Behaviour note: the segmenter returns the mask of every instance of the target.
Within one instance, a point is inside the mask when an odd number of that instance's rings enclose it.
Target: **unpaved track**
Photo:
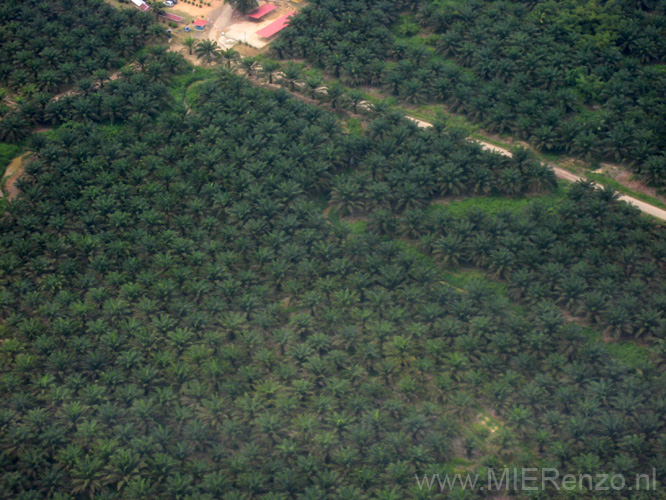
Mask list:
[[[17,181],[24,171],[25,164],[24,160],[32,153],[27,152],[13,159],[7,167],[3,176],[2,177],[4,184],[4,192],[0,191],[0,198],[5,197],[10,200],[14,199],[19,193],[18,187],[16,185]]]
[[[661,209],[650,204],[627,195],[621,195],[618,199],[634,206],[643,212],[661,220],[666,221],[666,210]],[[578,182],[586,179],[561,168],[550,164],[548,166],[552,168],[557,178],[570,182]],[[480,140],[472,139],[480,145],[483,149],[497,153],[504,156],[512,157],[512,153],[508,150]],[[432,124],[409,116],[405,117],[416,123],[418,127],[425,128],[432,127]],[[603,189],[601,185],[594,183],[595,188]]]

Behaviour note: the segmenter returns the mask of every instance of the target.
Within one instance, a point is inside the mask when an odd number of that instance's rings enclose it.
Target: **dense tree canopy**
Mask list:
[[[462,112],[494,132],[511,133],[543,150],[565,152],[591,160],[606,159],[629,163],[653,185],[663,186],[666,181],[666,75],[663,65],[666,59],[666,16],[663,2],[592,2],[580,0],[523,2],[505,1],[437,1],[372,3],[347,0],[322,0],[305,7],[273,47],[277,56],[303,58],[350,85],[376,85],[409,103],[444,102],[454,111]]]
[[[18,184],[21,196],[7,203],[0,220],[0,497],[10,499],[121,500],[386,500],[435,498],[439,493],[420,489],[413,476],[516,467],[559,467],[569,473],[653,474],[664,484],[666,444],[665,238],[663,229],[618,201],[611,190],[597,191],[585,184],[557,188],[552,173],[523,150],[508,159],[482,151],[458,130],[441,124],[422,130],[389,109],[354,130],[338,116],[279,91],[261,89],[226,71],[187,67],[181,57],[158,45],[144,49],[112,80],[107,67],[87,68],[66,96],[33,95],[30,122],[54,129],[27,139],[31,157]],[[454,210],[460,199],[484,196],[507,203],[503,211]],[[657,490],[614,492],[614,499],[666,499],[660,486]],[[551,490],[534,495],[518,491],[517,498],[572,498],[568,493]],[[484,491],[448,492],[447,498],[486,498]],[[62,17],[78,10],[73,1],[60,0]],[[393,16],[388,5],[378,4],[375,17]],[[451,272],[477,277],[456,285]],[[0,11],[20,13],[19,3],[8,2]],[[284,68],[295,85],[299,66]],[[243,67],[248,74],[256,69],[252,58]],[[381,46],[381,28],[372,35]]]
[[[11,203],[1,221],[0,292],[3,315],[0,388],[7,396],[0,403],[2,490],[17,499],[52,495],[58,498],[421,498],[413,474],[450,471],[456,459],[472,470],[515,464],[560,464],[576,471],[598,466],[629,474],[662,466],[666,412],[663,375],[652,362],[633,368],[608,356],[604,347],[591,343],[581,327],[567,322],[547,294],[518,308],[482,280],[461,292],[441,282],[438,269],[382,229],[375,214],[370,232],[324,218],[319,200],[368,155],[381,154],[382,141],[343,135],[335,117],[286,96],[250,87],[239,78],[224,75],[201,86],[195,107],[190,113],[159,96],[161,86],[139,74],[108,85],[93,94],[114,93],[139,82],[146,95],[110,126],[83,120],[65,127],[50,139],[33,139],[38,154],[21,186],[24,196]],[[453,227],[492,237],[493,252],[515,250],[526,237],[540,250],[559,233],[534,232],[532,219],[462,220]],[[436,129],[424,131],[387,117],[373,124],[370,132],[395,141],[395,157],[451,138]],[[638,221],[635,213],[589,191],[575,192],[576,209],[594,214],[581,232],[600,219]],[[497,433],[468,422],[491,410],[501,424]],[[459,145],[492,171],[491,158]],[[646,227],[642,244],[636,234],[636,252],[654,237]],[[450,226],[443,220],[432,235]],[[157,127],[144,126],[155,115]]]
[[[10,108],[0,109],[0,141],[17,142],[26,138],[43,113],[46,105],[54,95],[77,84],[85,92],[109,79],[111,71],[119,67],[151,38],[164,30],[154,23],[150,16],[136,9],[118,11],[100,0],[54,0],[45,2],[36,0],[12,1],[0,3],[0,88],[4,87],[13,95],[17,105]]]

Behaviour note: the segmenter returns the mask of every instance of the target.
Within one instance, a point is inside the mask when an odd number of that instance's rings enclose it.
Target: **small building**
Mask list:
[[[132,3],[138,8],[144,12],[148,12],[150,10],[150,6],[143,0],[132,0]]]
[[[286,27],[289,23],[289,18],[295,14],[295,11],[292,11],[279,18],[272,23],[265,27],[257,31],[256,34],[264,38],[269,38],[273,36]]]
[[[264,4],[256,9],[247,16],[250,20],[254,21],[258,21],[269,13],[278,8],[274,5],[270,4]]]
[[[196,29],[202,31],[204,30],[207,24],[207,21],[203,19],[198,19],[194,21],[195,30]]]

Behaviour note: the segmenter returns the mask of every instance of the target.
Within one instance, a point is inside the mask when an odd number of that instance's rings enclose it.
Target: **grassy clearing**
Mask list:
[[[650,363],[649,357],[650,351],[647,347],[630,341],[623,341],[615,344],[606,344],[607,351],[615,358],[623,362],[629,366],[636,369],[642,369]]]
[[[104,0],[105,2],[106,3],[118,9],[128,9],[130,8],[135,9],[136,7],[131,3],[126,1],[122,2],[118,0]]]
[[[473,268],[443,268],[431,257],[425,255],[421,252],[411,243],[405,240],[397,240],[398,245],[406,254],[411,256],[417,261],[436,270],[442,283],[452,287],[465,294],[469,288],[480,283],[496,294],[503,297],[507,300],[509,307],[518,314],[524,315],[525,311],[521,306],[512,302],[508,296],[508,286],[504,283],[495,281],[489,278],[483,271]]]
[[[604,341],[601,333],[588,327],[585,332],[589,337],[591,342],[599,344],[614,358],[634,369],[641,370],[650,365],[650,349],[646,346],[633,341],[626,341],[608,342]]]
[[[362,119],[356,118],[350,118],[345,122],[347,133],[350,135],[359,137],[363,135]]]
[[[431,204],[425,212],[430,213],[443,210],[456,217],[463,216],[473,209],[477,209],[493,215],[508,211],[519,211],[531,204],[539,202],[551,206],[564,197],[566,192],[566,186],[560,186],[550,194],[534,196],[511,197],[495,196],[486,196],[467,198],[453,201],[443,204]]]
[[[214,77],[216,73],[213,68],[204,68],[200,66],[193,66],[193,71],[189,72],[185,74],[176,76],[172,79],[171,88],[171,93],[175,101],[179,103],[184,103],[188,93],[188,89],[195,83]]]
[[[350,220],[352,221],[347,221],[351,228],[351,234],[354,235],[358,235],[363,234],[366,230],[367,225],[367,221],[363,220]]]
[[[456,288],[465,291],[473,285],[480,283],[484,284],[489,289],[497,294],[508,298],[508,288],[505,283],[492,280],[481,270],[470,268],[454,268],[441,271],[441,276],[443,281]],[[512,307],[515,307],[517,312],[522,311],[522,307],[512,303]]]

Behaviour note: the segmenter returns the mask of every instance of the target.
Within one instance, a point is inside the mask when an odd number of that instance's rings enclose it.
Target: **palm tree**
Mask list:
[[[155,19],[158,20],[160,16],[162,16],[166,13],[166,9],[162,1],[149,1],[149,5],[155,15]]]
[[[29,123],[24,119],[20,113],[13,112],[4,116],[0,122],[0,139],[10,143],[18,143],[30,135],[30,130]]]
[[[294,91],[295,85],[300,82],[302,67],[298,64],[292,62],[288,62],[284,68],[284,79],[289,85],[291,91]]]
[[[364,96],[362,92],[357,89],[353,89],[346,93],[351,103],[353,112],[357,114],[359,104],[364,100]]]
[[[213,60],[220,56],[220,50],[217,41],[212,41],[207,39],[203,39],[196,46],[195,50],[197,57],[202,60],[206,64],[211,64]]]
[[[328,101],[333,109],[336,109],[342,100],[345,95],[344,89],[341,85],[336,83],[332,83],[332,84],[328,86],[327,93]]]
[[[442,195],[457,195],[464,189],[466,180],[464,172],[462,168],[454,163],[445,163],[437,170],[438,182]]]
[[[306,92],[309,96],[316,99],[318,94],[317,90],[321,87],[323,79],[318,75],[314,75],[307,78],[305,82]]]
[[[227,69],[231,69],[231,64],[236,61],[240,58],[240,54],[232,48],[231,48],[220,51],[218,58],[226,60],[227,65]]]
[[[499,173],[498,186],[501,192],[512,195],[517,195],[523,190],[523,179],[520,171],[516,168],[506,168]]]
[[[232,7],[239,12],[244,15],[249,13],[258,8],[258,4],[257,0],[230,0],[229,2]]]
[[[189,56],[193,54],[193,48],[197,45],[199,41],[193,37],[192,36],[188,36],[182,41],[183,47],[187,47]]]
[[[246,57],[241,59],[240,64],[245,70],[246,74],[247,77],[251,77],[254,69],[256,66],[257,62],[255,58],[253,57]]]
[[[72,484],[75,488],[71,489],[73,493],[78,493],[89,494],[90,498],[93,498],[96,491],[102,489],[101,471],[103,464],[99,458],[95,457],[91,458],[87,453],[83,459],[77,458],[74,470],[72,470]]]
[[[352,214],[362,209],[364,205],[362,198],[361,187],[355,179],[351,178],[338,178],[338,179],[331,192],[331,203],[340,210],[342,214]]]
[[[463,242],[460,236],[452,234],[438,239],[434,244],[433,254],[439,256],[443,264],[447,266],[458,266],[462,258]]]
[[[280,70],[281,66],[279,62],[272,59],[266,59],[261,62],[261,73],[268,78],[269,84],[273,84],[273,78],[274,74]]]

